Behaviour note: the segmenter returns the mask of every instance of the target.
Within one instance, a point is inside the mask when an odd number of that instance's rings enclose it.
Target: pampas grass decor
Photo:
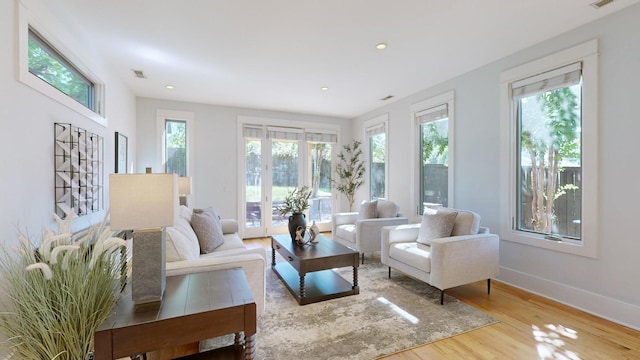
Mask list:
[[[5,351],[11,354],[11,359],[26,359],[87,360],[92,357],[94,331],[102,323],[117,301],[125,283],[126,265],[125,240],[116,237],[106,226],[104,222],[88,230],[74,235],[70,234],[71,215],[65,221],[54,215],[59,227],[58,232],[44,230],[39,246],[35,246],[24,236],[19,236],[19,244],[12,253],[5,250],[0,256],[0,274],[3,278],[3,291],[6,295],[1,305],[0,320],[0,330],[6,339],[3,343]]]

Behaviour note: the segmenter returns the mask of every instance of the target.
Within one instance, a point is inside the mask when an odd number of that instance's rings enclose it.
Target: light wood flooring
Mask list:
[[[447,290],[446,293],[498,319],[499,323],[398,353],[384,358],[386,360],[465,359],[555,359],[580,360],[603,359],[640,359],[640,332],[617,324],[520,289],[492,280],[491,295],[486,294],[486,281],[475,283]],[[244,239],[247,245],[270,248],[270,238]]]

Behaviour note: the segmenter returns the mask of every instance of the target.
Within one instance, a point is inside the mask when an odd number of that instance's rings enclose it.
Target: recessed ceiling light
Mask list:
[[[320,90],[324,91],[328,91],[330,89],[326,86],[324,86],[320,88],[322,89]]]
[[[166,85],[165,88],[169,90],[173,90],[175,87],[172,85]]]
[[[386,49],[387,45],[386,43],[380,43],[376,44],[376,49],[381,50],[382,50]]]

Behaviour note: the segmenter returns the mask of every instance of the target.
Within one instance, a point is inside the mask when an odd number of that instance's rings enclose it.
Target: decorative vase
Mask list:
[[[304,237],[306,226],[306,219],[305,214],[301,213],[296,213],[289,216],[288,228],[293,242],[296,242],[296,231],[301,227],[302,229],[301,236]]]

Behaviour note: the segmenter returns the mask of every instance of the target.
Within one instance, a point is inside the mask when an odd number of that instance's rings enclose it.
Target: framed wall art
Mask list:
[[[127,173],[128,153],[128,140],[126,136],[119,132],[115,132],[115,173]]]

